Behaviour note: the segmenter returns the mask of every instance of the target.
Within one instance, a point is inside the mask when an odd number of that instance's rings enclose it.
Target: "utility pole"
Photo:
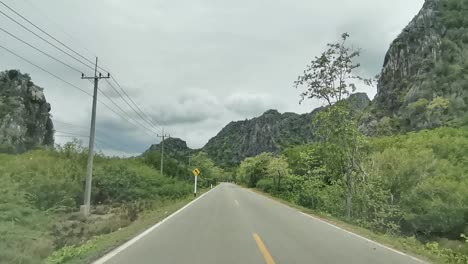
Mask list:
[[[171,135],[165,134],[164,129],[163,127],[162,131],[162,135],[156,135],[161,138],[162,138],[161,145],[161,166],[160,170],[161,172],[161,176],[163,176],[163,166],[164,150],[164,141],[166,137],[169,138],[170,136]]]
[[[96,112],[97,99],[98,85],[98,80],[105,78],[110,78],[110,73],[106,76],[102,76],[102,74],[97,72],[98,64],[98,58],[96,58],[94,77],[87,77],[82,73],[81,79],[88,79],[86,80],[94,79],[94,91],[93,96],[92,111],[90,133],[89,144],[87,165],[86,176],[85,188],[84,199],[84,204],[80,207],[80,211],[83,215],[88,216],[90,212],[91,189],[92,185],[92,172],[93,168],[94,148],[95,134]]]
[[[191,161],[192,155],[188,155],[186,156],[188,159],[188,166],[190,172],[191,170]],[[189,179],[191,177],[189,173]]]
[[[187,158],[188,156],[188,164],[190,170],[191,163],[191,159],[192,155],[188,155]]]

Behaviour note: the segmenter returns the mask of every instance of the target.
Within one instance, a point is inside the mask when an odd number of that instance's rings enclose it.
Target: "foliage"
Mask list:
[[[367,139],[361,142],[361,151],[358,158],[360,166],[352,174],[352,212],[350,221],[371,230],[388,234],[404,236],[414,236],[424,242],[424,246],[418,246],[421,250],[450,263],[465,263],[468,251],[465,235],[468,229],[468,176],[468,128],[440,128],[401,135]],[[271,163],[277,158],[270,154],[266,154],[244,160],[238,170],[238,174],[243,183],[313,210],[338,217],[346,217],[347,182],[340,169],[343,164],[344,153],[354,144],[346,143],[345,139],[338,139],[312,145],[299,146],[285,150],[284,155],[287,164],[281,165],[281,169],[288,172],[282,181],[280,189],[276,188],[274,180],[267,171],[274,171],[275,166],[282,163]],[[332,139],[333,134],[346,136],[355,133],[335,127],[337,130],[326,130],[328,138]],[[452,246],[445,241],[455,241],[460,246]],[[287,170],[290,166],[294,174]]]
[[[213,161],[209,158],[207,153],[203,152],[200,152],[192,157],[192,162],[193,168],[198,168],[201,172],[199,176],[198,182],[199,186],[203,187],[207,187],[211,184],[216,184],[219,180],[223,178],[224,174],[223,169],[217,167]]]
[[[92,201],[92,211],[103,215],[101,220],[84,220],[75,215],[82,201],[87,150],[75,141],[53,149],[38,149],[18,155],[10,155],[0,154],[0,238],[0,263],[39,263],[54,250],[67,246],[59,258],[67,258],[67,252],[76,252],[84,242],[94,236],[109,233],[127,225],[138,218],[141,212],[150,208],[155,201],[179,199],[191,194],[191,184],[174,178],[162,177],[158,171],[146,165],[141,158],[112,158],[96,155],[94,166]]]
[[[315,57],[307,67],[303,74],[298,77],[294,84],[296,88],[305,85],[307,90],[301,94],[302,99],[301,102],[305,99],[317,98],[326,100],[330,107],[336,102],[340,101],[350,94],[350,92],[354,92],[356,88],[354,84],[349,82],[352,80],[362,80],[369,84],[372,80],[367,80],[354,74],[353,71],[360,67],[359,63],[355,64],[353,60],[360,55],[360,51],[346,46],[346,42],[349,36],[349,33],[343,33],[341,43],[327,44],[328,49],[322,53],[320,57]]]
[[[92,239],[81,245],[77,246],[74,245],[70,246],[66,246],[57,251],[53,252],[46,260],[45,262],[48,264],[59,264],[66,263],[67,261],[79,256],[83,254],[88,251],[94,247],[95,247],[95,241],[99,238],[95,237],[97,238]]]
[[[273,157],[271,153],[263,153],[255,157],[247,158],[241,162],[237,175],[238,175],[240,181],[250,187],[254,187],[258,184],[256,183],[263,178],[266,178],[268,174],[268,169],[270,162]]]

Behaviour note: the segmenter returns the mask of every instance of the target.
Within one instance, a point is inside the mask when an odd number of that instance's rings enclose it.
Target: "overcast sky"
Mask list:
[[[309,112],[323,103],[318,101],[305,101],[302,105],[298,104],[300,91],[293,88],[293,82],[313,57],[320,54],[327,43],[336,41],[344,31],[350,33],[353,46],[362,48],[361,73],[372,77],[380,71],[385,53],[390,43],[419,11],[425,0],[235,0],[99,0],[2,0],[8,5],[92,61],[97,54],[102,67],[110,71],[142,110],[160,127],[164,127],[171,136],[182,138],[193,148],[201,147],[229,122],[258,116],[269,109],[277,109],[281,112]],[[0,49],[0,69],[17,69],[30,74],[36,85],[45,88],[45,94],[51,105],[57,131],[86,135],[90,124],[91,98],[25,62]],[[97,127],[98,147],[110,155],[138,154],[160,140],[145,129],[135,127],[105,108],[102,104],[98,104]],[[80,79],[79,74],[48,58],[0,31],[0,44],[27,58],[69,82],[91,93],[93,85]],[[90,70],[21,28],[0,14],[0,27],[12,33],[90,75]],[[99,86],[135,119],[140,118],[102,81]],[[377,91],[371,87],[359,87],[372,99]],[[71,138],[57,137],[56,143],[66,142]],[[1,11],[14,16],[8,9],[0,5]],[[99,95],[106,104],[115,108],[107,99]]]

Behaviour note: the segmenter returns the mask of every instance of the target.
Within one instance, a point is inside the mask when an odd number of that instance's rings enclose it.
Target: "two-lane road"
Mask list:
[[[174,264],[193,263],[213,264],[224,263],[266,264],[281,263],[285,264],[302,263],[308,264],[343,263],[355,264],[372,263],[392,264],[409,263],[422,263],[421,261],[348,232],[295,210],[270,199],[232,184],[223,183],[155,227],[96,262],[96,264],[108,263],[119,264],[135,263],[150,264]]]

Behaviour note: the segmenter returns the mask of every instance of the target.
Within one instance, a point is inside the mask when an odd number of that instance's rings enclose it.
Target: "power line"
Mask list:
[[[85,94],[91,97],[92,97],[92,94],[67,81],[53,73],[36,64],[5,47],[1,45],[0,44],[0,48],[1,48],[13,55],[23,60],[37,68],[47,73],[57,79],[80,91]],[[132,125],[138,129],[142,129],[137,126],[131,122],[130,122],[125,118],[118,113],[108,105],[104,102],[100,100],[98,100],[98,102],[118,116]],[[151,137],[153,137],[154,136],[150,134],[143,130],[143,132]]]
[[[144,121],[152,127],[157,129],[161,129],[159,128],[146,120],[125,98],[106,78],[106,81],[111,88],[115,91],[117,92],[117,93],[131,109]]]
[[[62,61],[47,53],[43,51],[31,44],[25,41],[11,33],[0,27],[0,30],[14,38],[23,43],[34,49],[39,52],[56,61],[75,71],[79,73],[81,73],[81,71],[74,67]]]
[[[57,130],[54,132],[64,134],[63,136],[61,135],[54,135],[56,136],[63,137],[67,136],[71,137],[75,136],[76,137],[89,138],[89,136],[86,136],[84,135],[71,132],[57,131]],[[122,151],[126,151],[120,148],[114,145],[97,138],[94,140],[99,143],[112,148],[116,150]],[[129,146],[125,146],[123,147],[127,147]]]
[[[47,43],[60,51],[65,54],[72,58],[78,62],[91,69],[94,70],[90,65],[85,63],[74,56],[65,51],[39,35],[22,24],[17,21],[13,18],[9,16],[2,11],[0,9],[0,14],[2,14],[9,19],[20,26],[34,35]]]
[[[152,121],[138,106],[131,98],[117,81],[113,78],[114,81],[124,93],[131,102],[137,107],[140,112],[137,111],[125,98],[110,82],[106,80],[109,84],[125,102],[143,121],[147,123],[151,126],[161,130],[161,128]],[[88,59],[77,52],[41,28],[36,25],[28,19],[0,0],[0,3],[34,27],[77,55],[90,63],[94,63]],[[72,56],[43,38],[20,23],[6,14],[4,12],[0,11],[2,14],[14,22],[49,44],[58,49],[79,62],[92,69],[93,68]],[[30,44],[24,41],[10,33],[5,30],[1,29],[1,30],[20,41],[34,49],[53,59],[74,70],[78,72],[82,72],[81,71],[67,64],[44,52]],[[107,72],[109,72],[99,67],[97,67]]]
[[[147,128],[143,126],[144,127],[139,127],[133,123],[134,122],[135,122],[141,126],[141,124],[140,123],[136,121],[130,116],[113,100],[102,90],[98,88],[99,92],[100,92],[112,103],[121,111],[128,116],[133,122],[130,122],[127,118],[124,117],[99,99],[98,100],[98,101],[115,114],[138,129],[142,129],[143,128],[142,132],[143,132],[151,137],[152,137],[157,134],[151,130],[149,130],[149,131],[155,135],[153,135],[148,133],[146,130],[148,130]]]
[[[86,64],[81,61],[55,45],[51,43],[17,21],[0,10],[1,15],[2,14],[34,35],[77,61],[89,68],[93,69],[92,67]],[[4,3],[3,1],[0,1],[1,5],[2,4],[16,14],[48,36],[80,56],[90,62],[90,61],[54,37],[37,26],[29,20]],[[44,52],[32,45],[5,30],[0,28],[3,31],[18,40],[47,56],[55,60],[77,72],[81,72],[81,71],[70,65],[58,59],[51,55]],[[7,49],[2,47],[11,53],[21,58],[31,64],[50,74],[60,80],[82,91],[82,90],[52,73],[18,55]],[[108,96],[101,90],[101,94],[102,93],[118,108],[128,116],[135,122],[144,128],[152,133],[156,133],[144,125],[134,119],[127,113],[117,104]],[[137,111],[128,102],[118,91],[110,82],[108,82],[110,86],[114,89],[125,102],[128,105],[139,115],[142,120],[148,123],[152,126],[159,127],[152,122],[149,122]],[[130,122],[117,113],[103,102],[99,101],[102,104],[117,115],[124,119],[128,122],[134,125],[134,124]],[[123,89],[124,88],[120,87],[131,101],[139,108]],[[87,95],[92,96],[88,93],[86,92]],[[114,78],[114,81],[119,85]]]
[[[1,48],[15,56],[25,61],[39,69],[45,72],[59,80],[82,92],[87,95],[92,96],[90,93],[65,80],[36,64],[21,56],[7,48],[1,45],[0,44],[0,48]]]
[[[140,108],[127,93],[119,83],[112,75],[111,78],[123,92],[127,97],[133,104],[147,119],[151,124],[161,130],[161,127],[154,123],[151,118],[146,115],[145,112],[140,109]]]
[[[83,49],[87,51],[92,57],[97,57],[96,53],[87,48],[82,42],[74,37],[69,33],[58,23],[52,19],[39,7],[29,0],[22,0],[31,6],[35,11],[40,13],[40,16],[46,18],[50,22],[65,35],[70,39],[68,40],[72,40],[79,43]]]
[[[132,117],[124,110],[113,100],[101,89],[98,90],[113,104],[129,118],[134,122],[141,126],[141,128],[142,128],[154,134],[156,134],[155,132],[148,128]]]
[[[58,120],[54,118],[51,118],[54,123],[57,123],[65,125],[74,127],[84,129],[89,129],[89,127],[81,126],[65,122]]]
[[[11,11],[23,19],[31,25],[57,42],[80,57],[92,64],[94,63],[88,59],[77,52],[68,46],[51,35],[36,25],[28,19],[13,9],[2,1],[0,0],[0,3],[6,7]]]

